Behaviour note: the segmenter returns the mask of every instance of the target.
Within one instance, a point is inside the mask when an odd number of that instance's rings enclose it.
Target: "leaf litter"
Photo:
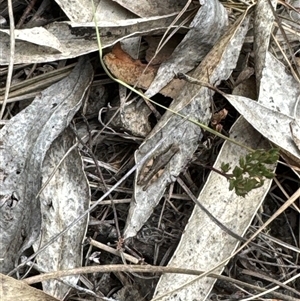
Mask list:
[[[109,102],[99,111],[99,104],[89,102],[89,108],[85,107],[84,112],[89,112],[88,123],[74,121],[80,132],[85,133],[82,137],[87,145],[80,148],[85,160],[85,171],[93,193],[92,202],[110,187],[133,163],[131,154],[144,139],[144,142],[136,152],[136,160],[139,161],[143,154],[148,152],[145,145],[150,144],[150,149],[163,138],[166,142],[145,165],[146,175],[140,175],[145,166],[139,167],[134,181],[136,187],[131,206],[136,206],[135,202],[151,198],[155,201],[148,208],[141,202],[137,216],[141,216],[137,228],[143,227],[137,234],[136,229],[129,235],[130,223],[136,220],[129,215],[125,232],[118,232],[118,222],[125,220],[127,212],[126,204],[131,198],[132,192],[128,187],[130,180],[123,186],[115,190],[117,201],[115,207],[102,207],[91,215],[90,229],[101,234],[101,239],[106,239],[107,243],[114,243],[118,240],[122,246],[121,236],[137,235],[133,242],[133,247],[142,253],[147,263],[151,255],[146,256],[152,246],[156,248],[158,256],[154,256],[153,263],[165,262],[161,254],[167,253],[164,244],[150,241],[163,230],[164,239],[176,243],[172,236],[179,237],[182,230],[177,230],[180,223],[186,224],[179,209],[178,214],[170,218],[171,206],[181,208],[186,201],[176,202],[176,197],[182,200],[188,199],[186,195],[176,193],[172,190],[176,185],[171,184],[168,194],[164,192],[168,184],[175,181],[180,171],[184,171],[185,181],[196,176],[184,167],[191,164],[195,158],[193,154],[201,149],[201,159],[204,160],[203,146],[195,136],[202,137],[203,132],[197,127],[168,112],[159,111],[163,116],[150,134],[145,139],[141,138],[149,133],[149,125],[154,123],[146,104],[141,107],[141,97],[137,102],[133,97],[128,104],[125,90],[120,89],[119,96],[112,92],[112,86],[108,86]],[[120,0],[119,5],[101,2],[97,9],[101,22],[102,42],[105,48],[114,45],[118,48],[117,42],[129,36],[139,36],[141,57],[133,59],[123,50],[119,48],[122,56],[116,65],[114,59],[109,62],[108,57],[115,51],[107,53],[106,62],[115,76],[130,84],[147,90],[150,86],[149,95],[160,92],[172,98],[171,108],[186,115],[190,118],[202,119],[207,125],[212,114],[212,102],[217,96],[212,97],[214,93],[205,87],[198,87],[177,79],[173,79],[175,72],[188,72],[197,62],[202,60],[201,66],[204,70],[198,71],[200,67],[188,74],[208,83],[219,85],[221,79],[230,78],[220,86],[227,91],[236,76],[236,72],[241,66],[235,66],[239,54],[244,52],[251,38],[249,30],[242,49],[243,39],[233,42],[216,53],[201,57],[201,51],[186,56],[187,45],[195,40],[194,35],[198,16],[213,13],[207,8],[214,4],[219,16],[221,11],[226,12],[226,18],[206,18],[207,22],[216,21],[224,26],[228,13],[232,18],[235,7],[231,10],[231,4],[222,2],[226,9],[216,1],[200,1],[201,6],[192,24],[187,23],[176,34],[180,38],[172,50],[165,46],[167,58],[157,56],[149,67],[151,77],[144,81],[145,68],[153,56],[146,53],[146,62],[144,61],[145,41],[151,46],[151,36],[164,33],[184,4],[178,0],[179,6],[173,6],[170,11],[151,15],[146,9],[147,5],[138,7],[139,13],[134,6],[128,7]],[[258,97],[246,95],[238,96],[222,93],[226,97],[231,100],[248,122],[241,117],[229,133],[236,139],[243,138],[253,146],[267,147],[271,136],[279,137],[280,130],[284,139],[274,140],[288,156],[297,159],[297,148],[299,111],[296,103],[299,95],[298,84],[279,61],[279,52],[274,57],[269,51],[269,41],[274,20],[268,6],[263,7],[267,1],[258,1],[255,16],[256,25],[254,38],[260,52],[255,52],[255,61],[260,61],[262,65],[257,65],[255,70],[258,92]],[[15,63],[54,61],[58,59],[72,58],[95,51],[97,47],[95,37],[90,8],[82,1],[78,1],[78,5],[71,7],[66,3],[63,8],[70,21],[52,23],[38,30],[48,29],[49,38],[45,47],[32,34],[26,41],[17,41]],[[235,248],[236,240],[216,226],[197,206],[189,220],[179,246],[169,264],[173,266],[190,266],[200,269],[209,269],[213,263],[217,263]],[[77,159],[67,158],[60,164],[75,165],[72,170],[57,174],[58,180],[53,179],[54,186],[45,187],[50,189],[50,198],[41,196],[44,200],[41,206],[42,216],[50,221],[49,227],[45,223],[41,226],[49,231],[49,236],[42,238],[46,241],[53,236],[52,231],[61,231],[68,223],[67,219],[73,219],[82,213],[82,205],[86,208],[87,204],[80,201],[90,199],[86,187],[78,155]],[[199,199],[215,216],[236,233],[243,236],[271,185],[271,181],[265,183],[263,187],[250,193],[245,200],[228,193],[228,182],[217,174],[211,173],[199,195]],[[86,219],[71,235],[76,236],[76,240],[69,236],[63,241],[58,240],[54,246],[37,261],[41,270],[64,269],[81,265],[82,240],[85,234]],[[173,278],[166,274],[161,279],[156,289],[155,301],[159,298],[167,300],[174,296],[186,299],[192,296],[205,301],[215,281],[199,281],[188,283],[190,276],[177,275]],[[19,154],[24,154],[32,144],[29,135],[25,136],[20,135],[18,140],[15,139],[3,148],[5,155],[12,163],[11,170],[3,169],[2,177],[5,182],[10,171],[23,171],[23,162],[19,155],[14,158],[14,151],[8,152],[8,148],[14,150],[14,144],[24,146]],[[143,282],[136,277],[134,286],[123,277],[123,292],[114,297],[124,301],[128,293],[130,299],[141,299],[141,295],[149,294],[149,286],[137,288],[135,284]],[[226,141],[214,166],[218,168],[220,162],[229,160],[232,165],[243,151]],[[11,206],[10,215],[21,202],[19,192],[12,189],[13,185],[3,192],[4,204]],[[63,202],[65,193],[64,186],[59,181],[73,185],[70,191],[75,191],[79,185],[82,189],[78,202],[74,205]],[[110,290],[119,285],[110,273],[103,273],[101,279],[100,289],[107,297]],[[62,298],[68,290],[67,285],[52,281],[53,287],[49,286],[49,293]],[[121,98],[119,115],[121,122],[113,124],[106,117],[106,112],[118,109],[118,102],[112,102],[112,98]],[[6,41],[8,37],[4,29],[1,34],[1,46],[5,55],[1,56],[1,63],[7,64],[9,50]],[[56,142],[59,148],[69,141],[68,146],[63,152],[75,142],[67,139],[68,133],[64,132]],[[156,233],[153,229],[153,219],[163,207],[167,210],[162,215],[155,225],[160,225]],[[215,45],[214,50],[222,42],[214,40],[216,36],[209,33],[207,37],[211,40],[206,51]],[[98,257],[101,263],[108,261],[104,250],[101,255],[94,254],[90,257],[96,264]],[[32,231],[33,238],[37,237],[38,227],[25,223],[24,229],[28,232]],[[33,201],[23,212],[25,218],[29,208],[36,217],[40,214],[31,206],[36,206]],[[86,150],[91,147],[95,151],[97,157],[92,160],[86,156]],[[284,126],[279,129],[272,123],[279,114]],[[4,266],[8,270],[14,267],[16,257],[6,261]],[[246,25],[240,26],[232,34],[238,36],[240,29],[243,37],[247,31]],[[194,106],[194,102],[201,99],[203,112],[198,112],[199,108]],[[251,81],[242,84],[249,91],[255,89]],[[153,204],[157,203],[163,195],[166,202],[155,209]],[[192,145],[189,154],[182,152],[185,143]],[[97,164],[103,169],[105,182],[97,170]],[[103,129],[99,132],[98,114],[100,123],[108,122]],[[78,281],[78,277],[69,277],[73,286]],[[91,69],[86,79],[86,88],[92,75]],[[113,223],[107,219],[114,214],[118,214]],[[174,129],[183,131],[181,137],[176,136]],[[51,223],[54,218],[61,220],[61,225]],[[68,111],[67,120],[71,119],[75,112]],[[104,23],[108,15],[104,10],[110,10],[109,22]],[[145,221],[154,209],[156,211],[150,220]],[[191,10],[188,10],[181,20],[188,18]],[[288,300],[288,296],[277,295],[277,298]],[[219,245],[215,243],[220,236],[224,238]],[[254,114],[247,116],[250,105]],[[228,115],[226,120],[221,120],[221,127],[227,123]],[[42,287],[46,292],[48,284],[44,282]],[[34,179],[43,179],[39,172]],[[276,36],[282,43],[282,37],[277,32]],[[51,35],[56,39],[56,43],[51,43]],[[202,176],[202,168],[198,168],[197,173]],[[203,41],[194,48],[205,46]],[[212,65],[219,68],[214,74]],[[287,37],[292,40],[296,35],[292,34]],[[261,134],[253,129],[250,124],[254,125]],[[132,13],[143,17],[138,20]],[[147,130],[138,129],[146,124]],[[52,158],[61,156],[60,150],[58,155],[51,155]],[[55,146],[50,139],[47,145]],[[35,188],[32,195],[37,193],[39,189]],[[125,247],[132,246],[127,240]],[[14,119],[21,118],[20,112]],[[232,108],[229,108],[229,117],[232,113]],[[272,252],[268,254],[270,258],[274,257]],[[223,56],[222,51],[231,55]],[[258,98],[258,103],[250,100]],[[253,63],[251,55],[248,62]],[[128,73],[121,76],[125,69]],[[228,28],[234,28],[231,22]],[[106,222],[100,223],[100,217]],[[169,82],[165,89],[160,89]],[[170,85],[170,90],[163,92]],[[139,113],[144,115],[139,120]],[[210,58],[211,62],[203,63]],[[86,8],[80,12],[81,6]],[[49,177],[44,175],[43,181]],[[134,298],[134,290],[138,292]],[[4,138],[3,142],[11,141]],[[179,45],[185,45],[173,50]],[[66,90],[71,90],[66,84]],[[144,214],[150,207],[150,212]],[[221,59],[216,63],[215,58]],[[121,143],[127,147],[120,147]],[[39,218],[35,222],[39,225]],[[74,265],[68,266],[71,261]],[[205,27],[200,21],[199,25]],[[155,196],[159,194],[158,201]],[[73,300],[69,294],[68,299]],[[48,149],[43,147],[44,152]],[[8,262],[10,267],[5,266]],[[223,267],[218,270],[219,274]],[[193,3],[195,9],[197,4]],[[41,268],[44,261],[45,266]],[[65,212],[69,213],[64,217]],[[175,58],[175,63],[171,61]],[[192,187],[193,179],[190,183]],[[54,202],[59,199],[59,203]],[[178,63],[182,60],[183,64]]]

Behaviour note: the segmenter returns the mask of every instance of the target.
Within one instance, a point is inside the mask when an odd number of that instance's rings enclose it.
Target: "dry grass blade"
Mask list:
[[[1,109],[0,114],[0,121],[3,117],[4,113],[5,110],[8,97],[11,84],[12,75],[13,71],[14,60],[15,52],[15,44],[14,25],[14,18],[13,13],[12,0],[8,0],[8,8],[10,24],[10,47],[9,64],[8,73],[6,81],[6,85],[4,99]]]

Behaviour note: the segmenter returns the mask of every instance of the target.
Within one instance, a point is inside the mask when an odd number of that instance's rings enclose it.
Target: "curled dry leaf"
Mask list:
[[[224,108],[218,112],[213,114],[211,121],[211,126],[215,129],[220,132],[221,128],[222,130],[222,124],[221,126],[220,122],[225,119],[229,111]]]
[[[149,116],[152,112],[143,100],[138,101],[134,99],[129,101],[127,99],[127,89],[120,85],[119,90],[120,99],[116,98],[110,103],[110,107],[108,111],[105,116],[105,123],[110,121],[110,126],[113,128],[121,129],[127,132],[129,132],[137,136],[144,137],[151,131],[151,126],[149,120]],[[99,120],[102,124],[103,121],[101,119],[102,117],[99,113]]]
[[[137,84],[138,88],[146,89],[150,84],[154,77],[157,71],[157,67],[152,66],[148,66],[148,69],[146,64],[141,63],[141,61],[132,59],[131,56],[122,50],[120,43],[118,43],[113,47],[112,51],[104,56],[103,59],[106,65],[112,73],[115,76],[119,79],[131,85]]]
[[[106,65],[112,74],[117,78],[121,80],[130,85],[135,86],[142,89],[147,90],[151,83],[154,79],[158,69],[158,66],[144,64],[139,60],[135,60],[130,57],[127,53],[123,51],[119,42],[113,47],[112,52],[105,55],[103,59]],[[160,91],[160,93],[166,96],[173,98],[177,96],[185,83],[181,80],[175,79],[170,84]]]
[[[191,28],[184,38],[176,48],[169,59],[161,65],[155,78],[151,85],[145,94],[149,97],[151,97],[163,89],[174,77],[178,72],[186,73],[194,69],[210,50],[212,47],[225,31],[228,24],[228,16],[226,10],[218,0],[205,0],[200,2],[202,5],[190,25]]]

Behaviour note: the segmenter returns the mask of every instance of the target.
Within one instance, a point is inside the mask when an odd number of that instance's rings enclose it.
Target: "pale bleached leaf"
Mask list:
[[[33,27],[35,28],[25,29],[15,29],[14,32],[16,41],[17,40],[23,41],[35,44],[40,46],[52,48],[55,50],[60,52],[61,46],[61,44],[57,37],[44,28],[42,27]],[[1,32],[6,34],[9,35],[10,33],[8,29],[0,29]]]
[[[125,8],[135,14],[141,17],[146,17],[163,15],[178,12],[184,7],[187,1],[185,0],[144,0],[134,1],[118,0],[113,1],[117,3],[118,3]]]
[[[298,83],[282,63],[269,52],[269,43],[273,27],[273,23],[275,18],[270,5],[276,8],[277,1],[265,1],[261,0],[257,2],[256,11],[256,15],[254,24],[255,36],[254,42],[256,79],[258,91],[258,103],[266,107],[262,109],[259,105],[250,101],[247,105],[252,107],[254,120],[247,119],[246,115],[251,119],[249,112],[245,112],[246,107],[240,111],[250,123],[260,131],[264,136],[277,145],[282,148],[286,155],[291,156],[294,161],[299,162],[299,154],[295,146],[297,139],[297,130],[295,118],[300,117],[300,111],[297,107],[297,100],[300,96],[300,88]],[[241,106],[244,102],[240,102]],[[262,118],[259,122],[258,118]]]
[[[65,13],[71,22],[92,22],[94,18],[93,9],[91,0],[77,0],[69,1],[55,0],[60,7]],[[103,21],[109,20],[114,21],[137,17],[118,4],[114,1],[106,0],[93,0],[94,2],[96,18],[98,22]]]
[[[162,63],[154,80],[144,95],[151,97],[156,94],[174,78],[175,74],[180,72],[185,73],[195,68],[210,50],[218,39],[225,31],[228,24],[228,16],[226,10],[220,2],[216,0],[208,0],[202,1],[202,5],[191,24],[190,25],[191,28],[184,38],[174,51],[171,56],[166,62]]]
[[[81,158],[78,149],[74,149],[70,152],[59,166],[52,177],[51,176],[60,161],[69,150],[76,142],[74,133],[68,128],[54,141],[47,153],[43,163],[42,174],[42,185],[46,185],[39,198],[41,206],[42,217],[41,232],[39,239],[33,246],[35,251],[38,251],[39,247],[44,245],[68,226],[73,221],[80,216],[89,208],[90,196],[88,183],[84,172]],[[82,266],[82,253],[83,241],[86,232],[88,217],[86,216],[59,238],[44,250],[37,258],[37,265],[44,271],[56,271],[70,269]],[[61,300],[64,298],[70,289],[70,286],[54,279],[42,282],[44,292]],[[61,278],[64,282],[72,285],[76,285],[80,275]],[[51,180],[47,182],[50,176]]]
[[[268,51],[271,34],[272,34],[273,24],[275,18],[271,9],[270,4],[272,4],[275,10],[277,2],[276,0],[268,1],[262,0],[258,0],[256,6],[255,10],[254,29],[255,33],[254,38],[254,46],[255,57],[254,55],[255,63],[255,71],[258,91],[260,90],[261,80],[263,75],[262,75],[265,65],[266,55]]]
[[[278,111],[273,110],[255,101],[245,97],[233,95],[226,94],[222,94],[249,123],[258,131],[265,137],[278,146],[293,156],[296,160],[300,160],[300,152],[295,145],[292,139],[290,129],[290,124],[294,119],[294,118]]]
[[[188,268],[205,271],[215,266],[221,261],[229,257],[236,247],[238,243],[236,239],[224,231],[218,226],[196,205],[185,229],[178,247],[168,265],[174,267]],[[264,185],[261,188],[250,191],[245,198],[237,196],[234,191],[229,191],[227,179],[217,173],[211,172],[198,198],[199,202],[216,218],[224,225],[237,234],[243,236],[257,210],[260,206],[271,184],[272,180],[266,180]],[[203,279],[197,280],[197,276],[169,274],[162,275],[156,288],[155,296],[155,300],[170,300],[174,301],[185,300],[205,300],[210,292],[216,280],[208,277]],[[268,148],[268,141],[262,138],[260,134],[243,118],[239,118],[230,131],[230,135],[243,144],[254,149],[263,148]],[[220,170],[222,162],[229,163],[233,167],[239,164],[239,158],[246,155],[249,152],[244,148],[240,147],[230,142],[226,141],[223,146],[214,165],[217,170]],[[221,273],[224,267],[219,267],[214,273]]]
[[[91,0],[77,0],[67,1],[59,0],[55,0],[56,2],[65,13],[70,20],[70,21],[75,22],[87,22],[92,21],[93,16],[93,12]],[[97,7],[98,3],[102,1],[99,0],[93,0],[94,2],[95,7]]]
[[[265,59],[264,67],[262,71],[262,77],[260,81],[260,88],[259,93],[258,102],[271,109],[275,111],[278,111],[286,115],[297,118],[297,113],[300,118],[300,107],[297,111],[295,108],[298,97],[300,97],[300,88],[299,84],[282,63],[277,59],[269,52],[267,51]]]
[[[72,58],[98,50],[98,44],[96,39],[96,35],[94,22],[83,23],[75,22],[56,22],[45,26],[46,30],[51,34],[56,37],[60,44],[60,53],[53,49],[48,47],[43,47],[24,41],[16,40],[15,48],[14,64],[49,62],[63,59]],[[166,16],[146,18],[132,19],[115,21],[111,20],[103,21],[99,22],[99,27],[101,38],[102,47],[105,48],[111,46],[117,42],[129,37],[140,36],[147,34],[163,34],[176,16],[176,14],[164,15]],[[0,31],[0,47],[1,51],[0,60],[0,65],[8,65],[10,54],[10,44],[8,35]],[[187,16],[183,14],[183,19]]]
[[[101,0],[96,8],[96,18],[98,22],[107,21],[109,20],[115,22],[122,20],[131,19],[136,18],[136,15],[130,12],[130,11],[123,7],[119,5],[116,1],[106,0]],[[137,3],[134,1],[128,1],[129,3],[134,2],[132,3]],[[83,21],[79,19],[77,22],[81,22]]]
[[[269,52],[269,43],[272,31],[274,19],[275,19],[269,1],[260,0],[257,4],[254,24],[255,28],[254,44],[255,58],[255,66],[256,80],[258,91],[258,102],[271,109],[285,114],[290,116],[294,115],[295,102],[300,94],[299,86],[297,82],[282,63]],[[273,0],[272,5],[276,8],[277,1]]]
[[[180,242],[173,256],[168,265],[175,267],[189,267],[195,269],[207,270],[216,265],[221,261],[228,257],[236,248],[238,241],[231,236],[227,234],[219,227],[196,205],[183,234]],[[212,172],[209,176],[198,198],[201,203],[212,215],[237,234],[243,236],[257,210],[260,206],[272,182],[268,179],[263,186],[247,194],[245,199],[238,196],[228,189],[228,183],[225,178],[216,173]],[[206,300],[215,282],[213,278],[207,278],[188,283],[192,279],[197,277],[186,276],[182,277],[164,273],[161,277],[156,288],[156,296],[160,300],[173,300],[172,297],[178,294],[180,299],[189,299],[190,295],[195,295],[195,300],[200,295],[202,300]],[[230,131],[230,136],[248,147],[257,148],[268,148],[268,142],[241,116],[235,123]],[[247,155],[247,151],[243,148],[227,141],[223,146],[213,167],[220,170],[222,163],[229,163],[232,169],[239,164],[239,157]],[[248,96],[256,93],[253,81],[250,77],[234,89],[233,93]],[[215,273],[221,273],[224,267],[220,267]],[[165,294],[164,298],[158,297]],[[222,236],[222,239],[215,239]]]
[[[80,107],[93,77],[93,68],[85,59],[81,59],[69,76],[40,93],[31,104],[9,121],[0,131],[0,196],[3,202],[0,208],[0,257],[4,259],[0,261],[0,271],[9,272],[14,266],[22,252],[31,246],[38,236],[41,225],[41,214],[39,201],[36,197],[41,187],[42,163],[51,144],[68,125]]]

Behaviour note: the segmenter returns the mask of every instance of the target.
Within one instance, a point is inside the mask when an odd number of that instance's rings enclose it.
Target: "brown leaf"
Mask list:
[[[142,89],[147,90],[150,85],[154,79],[158,70],[158,66],[144,64],[139,60],[134,60],[132,57],[122,50],[119,42],[113,48],[111,53],[106,54],[103,59],[107,67],[113,75],[122,81],[130,85],[135,86]],[[175,79],[168,85],[163,89],[159,92],[162,94],[169,97],[174,98],[178,95],[184,84],[184,81],[179,80]]]
[[[211,124],[214,129],[220,128],[221,127],[220,122],[224,119],[225,119],[228,113],[228,109],[227,111],[225,108],[216,113],[214,113],[211,121]]]

